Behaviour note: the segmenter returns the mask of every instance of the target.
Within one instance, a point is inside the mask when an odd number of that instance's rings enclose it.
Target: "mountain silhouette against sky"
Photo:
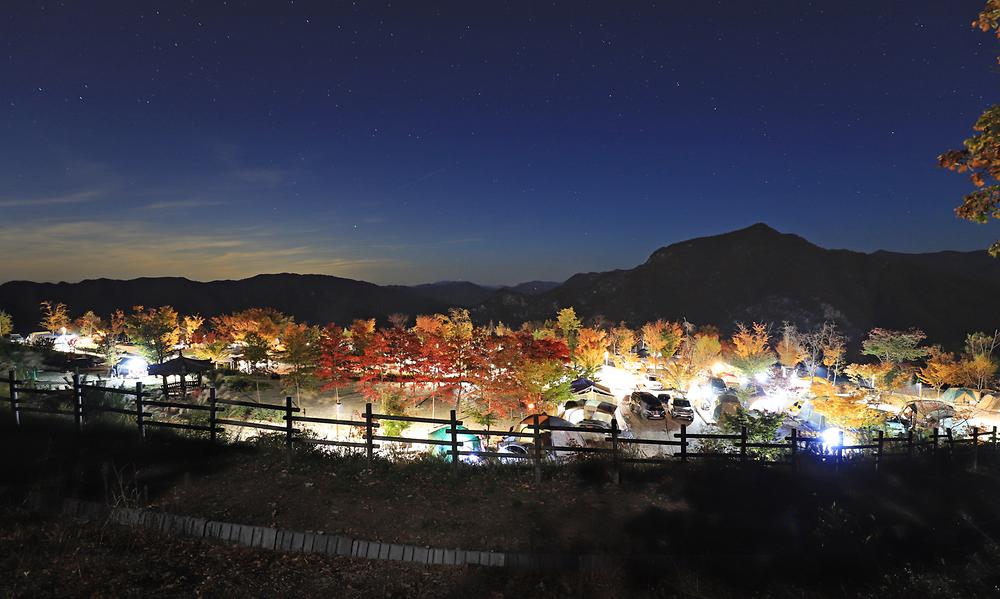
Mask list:
[[[463,281],[450,281],[414,286],[384,286],[327,275],[272,274],[233,281],[197,282],[182,278],[97,279],[73,283],[8,282],[0,286],[0,308],[12,314],[17,331],[36,330],[41,300],[65,302],[75,316],[90,308],[103,316],[118,308],[128,310],[134,305],[172,305],[183,313],[198,313],[208,317],[254,306],[269,306],[311,323],[344,322],[363,317],[385,318],[392,313],[415,314],[446,311],[450,307],[468,307],[476,319],[517,325],[525,321],[552,318],[558,309],[572,305],[584,320],[598,316],[635,325],[658,318],[714,324],[727,333],[738,322],[763,321],[779,324],[786,320],[808,327],[829,319],[837,322],[857,342],[870,327],[922,328],[933,342],[954,346],[970,331],[1000,328],[1000,263],[983,251],[909,254],[881,251],[869,253],[821,248],[798,236],[777,231],[762,223],[728,233],[683,241],[655,250],[646,262],[630,269],[576,274],[561,284],[537,281],[510,287],[490,287]]]

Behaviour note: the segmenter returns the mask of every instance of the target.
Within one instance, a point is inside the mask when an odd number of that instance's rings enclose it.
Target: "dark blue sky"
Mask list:
[[[181,275],[201,279],[240,277],[262,272],[319,272],[375,281],[410,283],[453,278],[495,283],[564,278],[577,271],[632,267],[661,245],[763,221],[827,247],[913,251],[983,248],[1000,235],[997,228],[958,221],[951,212],[969,186],[965,178],[936,168],[935,156],[961,143],[978,114],[998,98],[997,40],[969,27],[984,0],[806,2],[797,0],[748,2],[389,2],[148,2],[4,2],[0,29],[0,279],[73,280],[97,276]]]

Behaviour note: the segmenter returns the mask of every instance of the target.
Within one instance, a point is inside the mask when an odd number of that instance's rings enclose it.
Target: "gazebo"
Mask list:
[[[195,386],[202,387],[202,374],[213,369],[215,364],[210,360],[201,360],[180,356],[159,364],[149,364],[148,369],[148,375],[163,377],[164,398],[169,395],[168,377],[173,376],[179,377],[180,398],[184,400],[187,396],[187,375],[196,375]]]

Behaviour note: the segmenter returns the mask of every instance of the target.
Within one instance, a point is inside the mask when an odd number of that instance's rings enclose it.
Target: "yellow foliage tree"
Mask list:
[[[926,361],[926,365],[922,367],[916,372],[919,380],[935,389],[940,390],[943,386],[956,384],[961,378],[961,365],[956,359],[953,353],[943,351],[939,346],[929,348],[930,353]]]
[[[815,398],[812,402],[812,406],[815,411],[825,417],[830,425],[843,429],[855,430],[880,426],[884,423],[887,413],[872,408],[867,405],[863,394],[854,394],[844,397],[832,394]]]
[[[740,371],[744,376],[751,378],[760,373],[765,372],[774,364],[775,356],[769,345],[769,334],[766,324],[754,322],[750,328],[742,324],[738,324],[738,329],[731,339],[731,354],[728,359],[729,363]]]
[[[573,356],[573,361],[583,376],[592,376],[603,363],[605,353],[607,352],[608,336],[605,331],[591,328],[581,328],[577,333],[577,346]]]
[[[641,332],[643,340],[654,366],[659,364],[671,358],[678,350],[684,338],[683,327],[678,323],[660,319],[643,325]]]
[[[783,329],[783,334],[781,339],[776,346],[779,361],[782,366],[789,369],[793,369],[801,362],[807,358],[808,354],[795,326],[791,324],[786,323]]]

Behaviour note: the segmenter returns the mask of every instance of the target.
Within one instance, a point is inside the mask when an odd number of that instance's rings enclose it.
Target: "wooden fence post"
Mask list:
[[[741,426],[740,441],[740,458],[741,462],[745,462],[747,458],[747,430],[746,426]]]
[[[796,428],[791,428],[791,453],[790,458],[793,470],[798,471],[798,434]]]
[[[73,373],[72,378],[73,391],[72,394],[73,400],[74,420],[78,435],[82,432],[83,419],[82,392],[80,384],[80,376],[78,370]]]
[[[145,438],[144,409],[144,404],[143,399],[144,391],[142,382],[136,382],[135,387],[136,398],[135,400],[137,423],[140,441]]]
[[[614,484],[620,484],[620,476],[618,452],[618,435],[619,431],[618,426],[617,419],[613,417],[611,423],[612,455],[612,473]]]
[[[979,432],[979,427],[972,427],[973,451],[973,459],[972,470],[974,471],[978,469],[979,441],[978,442]]]
[[[877,433],[877,443],[876,454],[875,467],[876,471],[879,469],[880,463],[882,459],[883,451],[884,435],[884,431],[880,430]]]
[[[991,443],[995,450],[997,443],[997,437],[998,427],[994,425],[992,428],[991,437]]]
[[[950,427],[946,429],[946,439],[948,446],[948,457],[950,461],[953,457],[953,446],[954,448],[952,430]]]
[[[20,415],[18,407],[17,389],[15,376],[16,372],[12,369],[8,371],[9,377],[9,394],[12,413],[14,418],[15,427],[20,427]]]
[[[686,424],[681,424],[680,433],[680,454],[682,462],[686,462],[688,457],[687,454],[687,441]]]
[[[450,427],[451,449],[450,451],[453,465],[453,472],[457,473],[460,461],[458,439],[458,433],[457,429],[458,423],[456,410],[452,409],[450,412],[450,419],[451,423]]]
[[[908,459],[912,459],[913,455],[913,431],[909,430],[907,434],[907,453]]]
[[[214,445],[217,441],[217,389],[213,385],[209,390],[209,415],[210,437],[210,442]]]
[[[365,424],[366,432],[365,436],[366,440],[366,457],[370,462],[373,458],[373,435],[372,404],[368,402],[365,409]]]
[[[285,401],[285,408],[286,436],[285,440],[288,460],[291,461],[293,452],[293,439],[294,423],[292,419],[292,396],[286,396]]]
[[[533,416],[533,444],[534,454],[533,458],[536,483],[541,483],[542,478],[541,467],[541,442],[538,413]]]
[[[938,432],[939,430],[936,426],[933,430],[932,443],[933,441],[932,449],[935,454],[937,453],[938,445],[938,439],[939,437]]]
[[[843,459],[844,432],[843,430],[839,430],[839,436],[838,443],[836,451],[836,467],[839,469]]]

